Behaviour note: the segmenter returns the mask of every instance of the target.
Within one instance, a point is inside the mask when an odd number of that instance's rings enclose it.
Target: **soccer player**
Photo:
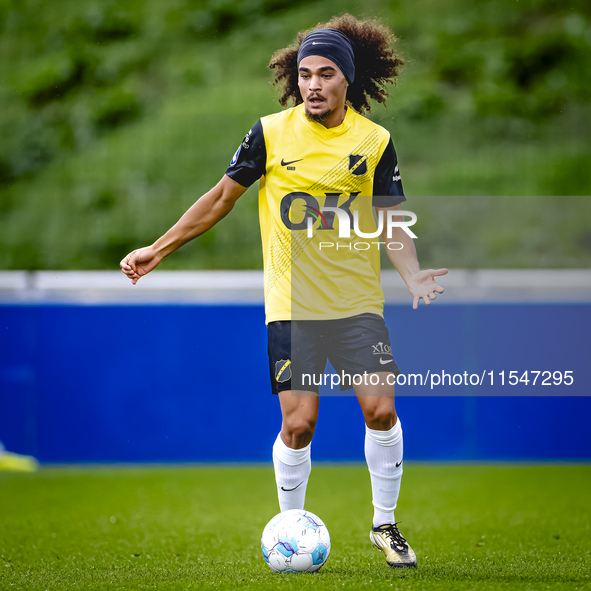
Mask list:
[[[370,540],[383,552],[390,567],[416,566],[416,556],[398,529],[394,517],[402,474],[403,448],[401,425],[395,410],[393,379],[398,373],[383,315],[384,298],[379,281],[379,249],[384,249],[406,283],[416,309],[421,299],[428,305],[444,290],[434,279],[448,270],[420,270],[411,234],[395,223],[406,219],[396,214],[405,198],[390,133],[359,114],[370,110],[369,99],[385,103],[385,84],[394,80],[402,63],[392,48],[394,37],[390,30],[376,21],[361,21],[345,14],[298,36],[296,44],[277,52],[269,63],[283,92],[279,103],[285,107],[291,99],[295,106],[260,119],[246,135],[220,182],[202,197],[155,244],[132,252],[121,261],[121,269],[134,283],[182,245],[210,229],[227,214],[249,186],[259,180],[259,203],[265,278],[265,304],[272,392],[278,396],[284,422],[272,450],[280,509],[303,509],[311,465],[310,447],[319,410],[319,374],[323,373],[328,359],[343,380],[342,388],[353,386],[366,422],[365,452],[371,480],[374,511]]]

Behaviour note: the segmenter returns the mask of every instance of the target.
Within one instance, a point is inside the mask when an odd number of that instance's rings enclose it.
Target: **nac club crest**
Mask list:
[[[291,360],[280,360],[275,363],[275,378],[278,383],[282,383],[288,381],[292,377],[291,366]]]

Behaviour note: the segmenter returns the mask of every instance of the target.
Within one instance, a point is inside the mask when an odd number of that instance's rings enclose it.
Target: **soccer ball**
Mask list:
[[[328,529],[319,517],[312,513],[304,510],[293,509],[281,513],[272,518],[266,526],[263,532],[261,542],[263,557],[273,572],[316,572],[326,561],[330,553],[331,544]]]

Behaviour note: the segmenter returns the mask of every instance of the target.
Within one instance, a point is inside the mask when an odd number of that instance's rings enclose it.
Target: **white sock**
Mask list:
[[[402,475],[403,444],[402,429],[399,420],[389,431],[380,431],[369,429],[366,425],[365,451],[366,459],[371,479],[374,511],[373,526],[377,527],[381,525],[395,523],[394,512],[396,507],[399,494]]]
[[[291,509],[304,509],[306,489],[311,469],[310,449],[311,444],[301,449],[292,449],[286,446],[279,434],[273,446],[273,460],[280,508],[281,512]]]

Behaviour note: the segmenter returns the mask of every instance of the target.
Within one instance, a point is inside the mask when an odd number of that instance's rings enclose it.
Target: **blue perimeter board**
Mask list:
[[[280,427],[279,401],[270,392],[263,306],[139,305],[1,305],[0,312],[0,438],[10,450],[36,455],[43,462],[270,462],[272,445]],[[591,304],[465,304],[413,308],[399,305],[386,306],[385,317],[390,331],[395,359],[403,372],[496,373],[494,386],[397,386],[397,408],[405,433],[405,460],[479,461],[484,460],[591,460],[589,337]],[[313,445],[313,458],[320,461],[363,461],[364,425],[359,407],[350,389],[347,396],[326,396],[321,399],[320,416]],[[498,373],[504,370],[506,381],[510,370],[573,371],[573,386],[501,385]]]

